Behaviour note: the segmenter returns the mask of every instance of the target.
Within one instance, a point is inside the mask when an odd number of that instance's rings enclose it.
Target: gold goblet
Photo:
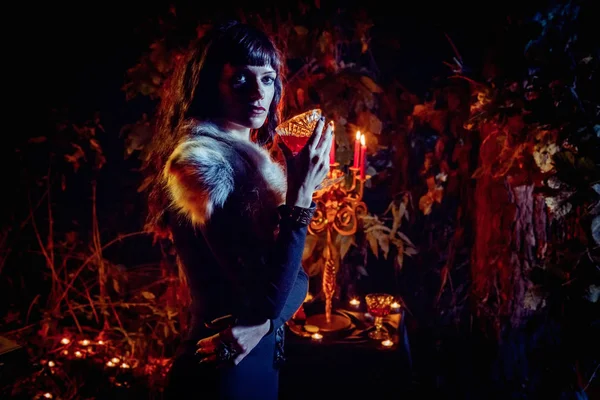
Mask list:
[[[322,110],[317,108],[299,114],[279,124],[275,129],[282,142],[288,147],[294,156],[300,152],[307,142],[313,133],[318,122],[322,115]],[[318,188],[319,192],[334,185],[341,182],[344,178],[343,173],[333,170],[328,175],[321,183]]]
[[[295,116],[283,122],[276,127],[275,130],[283,142],[291,151],[295,156],[302,149],[310,137],[313,133],[318,121],[321,117],[322,113],[321,109],[313,109]]]
[[[391,313],[391,305],[394,301],[394,297],[392,295],[384,293],[372,293],[365,296],[367,308],[369,313],[374,316],[374,320],[375,330],[368,333],[370,339],[379,340],[387,339],[390,336],[383,326],[383,318]]]

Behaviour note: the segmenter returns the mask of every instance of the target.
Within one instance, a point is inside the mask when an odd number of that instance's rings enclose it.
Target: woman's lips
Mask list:
[[[256,115],[260,115],[266,112],[266,109],[262,107],[258,106],[251,106],[250,109],[250,113]]]

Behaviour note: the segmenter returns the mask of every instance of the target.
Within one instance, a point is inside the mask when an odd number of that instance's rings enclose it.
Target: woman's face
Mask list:
[[[270,66],[248,66],[235,67],[227,63],[223,69],[219,84],[220,102],[222,113],[222,117],[230,123],[243,128],[257,129],[263,126],[268,114],[275,91],[275,82],[277,75],[276,71]]]

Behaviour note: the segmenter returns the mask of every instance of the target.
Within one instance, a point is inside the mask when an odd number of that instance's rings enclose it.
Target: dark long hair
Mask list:
[[[162,175],[162,170],[168,158],[187,131],[183,128],[190,119],[209,120],[220,117],[218,84],[224,65],[229,64],[236,66],[250,65],[255,66],[271,66],[277,73],[274,96],[264,126],[251,134],[259,145],[266,145],[272,141],[275,128],[279,122],[281,100],[283,96],[282,76],[284,72],[284,67],[282,55],[268,34],[258,28],[233,21],[214,26],[200,38],[192,42],[186,54],[177,57],[171,78],[166,82],[156,116],[155,133],[149,145],[143,168],[146,176],[146,186],[148,190],[148,211],[146,228],[162,238],[168,233],[164,216],[167,202]]]

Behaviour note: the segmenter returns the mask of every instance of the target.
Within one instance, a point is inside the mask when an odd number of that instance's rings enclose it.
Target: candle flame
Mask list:
[[[363,146],[365,146],[365,137],[363,133],[360,138],[361,144]]]
[[[97,345],[103,345],[104,343],[104,341],[103,340],[99,340],[97,343],[99,344]]]
[[[111,360],[112,362],[116,364],[120,362],[120,359],[116,357],[113,357]]]
[[[359,300],[355,298],[354,298],[350,300],[350,304],[355,306],[360,305],[360,300]]]
[[[75,354],[75,356],[79,358],[83,356],[83,354],[79,351],[77,351],[73,354]]]
[[[393,302],[391,305],[392,308],[400,308],[401,305],[397,302]]]
[[[323,335],[317,332],[317,333],[312,334],[312,339],[317,340],[321,340],[323,337]]]
[[[392,347],[394,344],[394,342],[388,339],[383,341],[382,340],[382,345],[386,347]]]
[[[53,361],[49,361],[48,364],[49,367],[53,367],[55,366],[55,362]]]
[[[70,340],[69,339],[65,337],[65,339],[64,337],[61,341],[61,342],[64,346],[65,345],[70,343]]]
[[[123,363],[119,366],[124,369],[130,368],[130,367],[127,363]]]
[[[113,367],[116,365],[111,361],[109,361],[105,364],[109,367]]]
[[[361,136],[361,135],[360,131],[357,131],[356,134],[356,140],[360,140]]]
[[[84,346],[88,346],[90,343],[91,342],[87,339],[85,339],[81,341],[81,344]]]
[[[46,398],[50,399],[54,397],[53,396],[51,393],[47,392],[42,395]]]

